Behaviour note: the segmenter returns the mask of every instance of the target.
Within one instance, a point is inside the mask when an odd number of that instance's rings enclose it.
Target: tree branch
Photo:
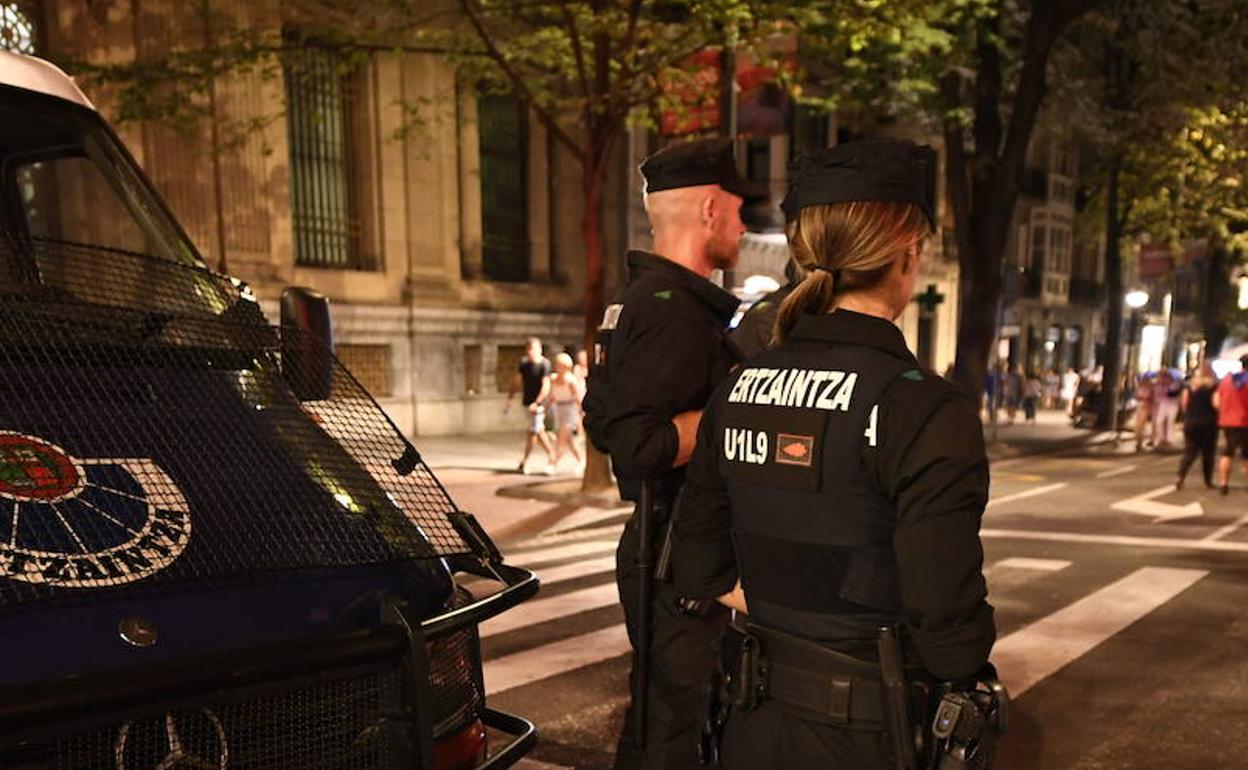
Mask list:
[[[578,28],[577,28],[575,16],[565,0],[561,7],[567,26],[576,64],[577,74],[586,102],[586,114],[588,117],[588,106],[591,95],[583,49]]]
[[[582,165],[588,164],[589,158],[584,147],[563,129],[552,114],[537,102],[524,80],[499,48],[473,9],[471,0],[459,0],[465,15],[469,20],[490,57],[503,72],[517,93],[536,113],[541,121],[560,143],[564,144]]]

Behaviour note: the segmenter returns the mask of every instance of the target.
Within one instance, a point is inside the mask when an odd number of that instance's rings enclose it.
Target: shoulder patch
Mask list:
[[[911,369],[900,375],[904,379],[912,381],[921,381],[925,379],[925,377],[921,371],[917,369]]]
[[[654,297],[666,300],[670,300],[672,298],[673,294],[672,290],[668,289],[654,292]]]
[[[603,318],[598,331],[609,331],[613,330],[617,327],[620,315],[624,307],[624,304],[612,304],[605,307]]]

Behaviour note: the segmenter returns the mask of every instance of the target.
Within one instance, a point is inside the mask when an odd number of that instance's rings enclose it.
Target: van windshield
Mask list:
[[[230,284],[205,270],[194,249],[139,175],[103,121],[94,113],[63,101],[0,85],[0,198],[3,202],[0,238],[0,281],[6,294],[55,289],[61,299],[160,312],[219,315],[236,302]]]

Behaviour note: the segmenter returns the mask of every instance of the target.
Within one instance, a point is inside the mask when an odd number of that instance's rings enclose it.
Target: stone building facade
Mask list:
[[[508,382],[529,336],[546,340],[548,354],[581,344],[585,271],[580,232],[581,194],[575,162],[513,97],[477,93],[459,81],[441,54],[384,52],[349,67],[315,50],[276,72],[243,71],[218,79],[200,106],[202,117],[178,129],[157,121],[120,123],[118,131],[187,231],[208,265],[221,268],[250,284],[273,319],[281,290],[292,285],[313,287],[331,297],[337,352],[406,432],[426,435],[506,429],[503,408]],[[264,29],[280,35],[291,27],[279,0],[213,0],[204,4],[168,0],[61,0],[5,4],[27,15],[37,28],[37,54],[60,61],[123,62],[201,46],[224,29]],[[109,119],[121,108],[110,88],[88,88],[88,95]],[[607,217],[607,253],[622,253],[624,216]],[[607,190],[607,209],[623,211],[624,173]],[[618,282],[618,264],[608,265],[608,283]]]
[[[176,214],[206,263],[248,282],[272,319],[285,286],[309,286],[329,296],[334,311],[336,352],[408,434],[425,435],[519,429],[518,409],[503,417],[506,391],[527,337],[543,338],[549,354],[581,344],[585,266],[580,226],[583,204],[576,162],[517,100],[507,95],[481,93],[459,79],[442,54],[386,51],[347,63],[330,50],[300,45],[300,55],[282,65],[234,71],[191,100],[197,115],[175,127],[168,121],[115,122],[121,137]],[[300,33],[283,0],[19,0],[0,7],[30,23],[29,51],[61,62],[122,63],[200,48],[242,30],[265,31],[273,38]],[[607,296],[622,280],[625,249],[650,245],[636,164],[668,139],[637,129],[621,143],[605,195]],[[938,237],[921,284],[940,304],[911,306],[899,324],[924,361],[939,372],[952,363],[956,347],[957,264]],[[769,180],[780,198],[787,183],[787,163],[796,151],[843,140],[835,119],[815,118],[785,134],[742,141],[742,161],[752,176]],[[773,233],[747,236],[740,267],[721,280],[743,297],[745,278],[764,274],[782,281],[788,247]],[[106,117],[115,121],[122,108],[116,88],[83,84]]]

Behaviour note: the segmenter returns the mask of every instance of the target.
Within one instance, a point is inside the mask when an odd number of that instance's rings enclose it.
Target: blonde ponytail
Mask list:
[[[806,275],[778,308],[772,344],[782,344],[801,315],[827,313],[834,308],[837,296],[848,292],[872,288],[884,279],[894,262],[905,250],[931,233],[930,226],[920,206],[908,203],[857,201],[805,207],[788,227],[787,234],[794,262]]]

